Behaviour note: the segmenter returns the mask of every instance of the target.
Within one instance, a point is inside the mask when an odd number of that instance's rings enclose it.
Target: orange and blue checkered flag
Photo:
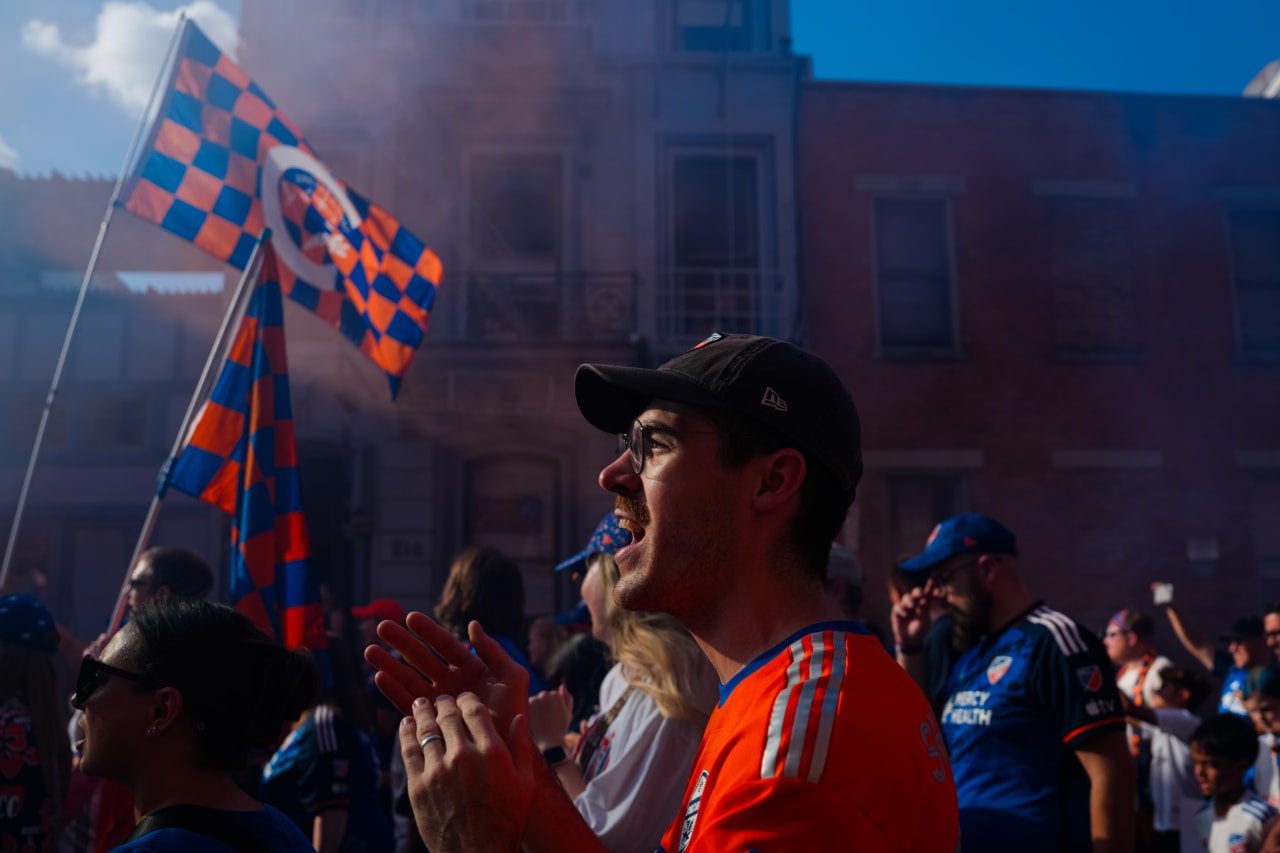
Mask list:
[[[302,504],[290,399],[281,292],[276,259],[270,243],[264,243],[258,280],[218,381],[189,431],[184,446],[162,479],[161,492],[171,486],[233,515],[230,591],[233,605],[288,648],[304,646],[320,654],[328,647],[318,582],[311,568],[309,538]]]
[[[282,292],[332,325],[388,374],[393,399],[426,328],[442,269],[437,256],[386,211],[355,193],[325,167],[297,129],[258,85],[187,19],[179,44],[167,92],[131,182],[124,207],[242,270],[265,226],[276,235]]]

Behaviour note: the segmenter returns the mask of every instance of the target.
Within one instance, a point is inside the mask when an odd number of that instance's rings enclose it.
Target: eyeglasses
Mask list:
[[[979,560],[970,560],[953,566],[949,568],[931,573],[931,579],[935,588],[940,589],[945,589],[950,586],[961,571],[979,565]]]
[[[624,450],[629,452],[634,473],[638,474],[642,472],[646,458],[648,454],[645,440],[646,436],[646,429],[637,418],[633,422],[629,433],[622,433],[618,434],[619,444],[618,450],[619,454]]]
[[[72,699],[72,706],[82,709],[94,692],[105,683],[104,676],[118,676],[144,685],[156,687],[160,686],[155,680],[143,674],[132,672],[108,665],[90,656],[84,656],[77,676],[75,692]]]
[[[1103,638],[1109,638],[1119,636],[1123,636],[1128,632],[1120,630],[1108,630],[1103,633]]]
[[[720,434],[714,430],[704,430],[676,429],[662,424],[642,425],[638,418],[631,424],[630,433],[618,433],[618,455],[625,449],[630,455],[633,472],[639,475],[643,471],[647,457],[651,454],[653,443],[652,434],[657,433],[670,433],[682,436],[699,434],[714,435]]]

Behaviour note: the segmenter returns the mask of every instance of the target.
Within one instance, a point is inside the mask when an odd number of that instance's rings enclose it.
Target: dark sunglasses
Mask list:
[[[145,675],[120,669],[106,664],[90,656],[84,656],[78,673],[75,691],[72,700],[73,707],[82,708],[97,689],[105,683],[105,676],[116,676],[155,688],[162,686],[153,679]]]

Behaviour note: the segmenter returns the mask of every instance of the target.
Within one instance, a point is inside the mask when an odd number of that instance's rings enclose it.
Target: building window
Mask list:
[[[103,394],[93,397],[88,401],[84,428],[87,447],[97,450],[135,450],[147,448],[149,440],[148,424],[150,408],[148,399],[145,395],[127,394]]]
[[[967,481],[963,474],[913,474],[891,474],[886,477],[888,517],[888,556],[896,563],[902,558],[918,554],[924,549],[930,533],[939,522],[968,510]]]
[[[1128,224],[1129,207],[1126,201],[1058,198],[1050,201],[1049,257],[1055,328],[1055,353],[1067,357],[1100,358],[1121,358],[1138,354],[1141,349],[1131,247]]]
[[[696,52],[746,51],[761,49],[768,44],[765,18],[760,13],[758,0],[675,0],[675,45],[678,50]]]
[[[876,269],[879,343],[882,354],[923,350],[954,351],[956,347],[956,321],[954,315],[949,203],[943,199],[913,198],[878,198],[874,200]]]
[[[1235,289],[1240,353],[1245,356],[1272,358],[1280,357],[1280,211],[1237,210],[1229,212],[1229,230]]]
[[[552,153],[476,153],[470,159],[470,196],[469,219],[470,243],[473,258],[478,261],[518,262],[556,265],[561,259],[564,207],[564,187],[562,156]]]
[[[673,267],[664,314],[666,332],[677,335],[699,335],[713,331],[754,332],[761,262],[759,208],[759,161],[755,155],[723,155],[695,154],[675,156],[673,163],[671,238]]]

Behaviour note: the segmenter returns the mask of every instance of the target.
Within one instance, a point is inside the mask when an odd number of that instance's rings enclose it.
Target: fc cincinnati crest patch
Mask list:
[[[993,659],[988,666],[986,673],[989,683],[992,685],[996,684],[1008,671],[1013,661],[1011,656],[1002,655]]]
[[[700,801],[708,779],[708,772],[704,770],[701,773],[688,803],[682,826],[678,849],[678,853],[684,853],[690,841],[700,806]]]
[[[1102,674],[1097,664],[1083,667],[1077,669],[1076,673],[1080,683],[1085,690],[1089,692],[1095,692],[1102,688],[1103,682]]]

